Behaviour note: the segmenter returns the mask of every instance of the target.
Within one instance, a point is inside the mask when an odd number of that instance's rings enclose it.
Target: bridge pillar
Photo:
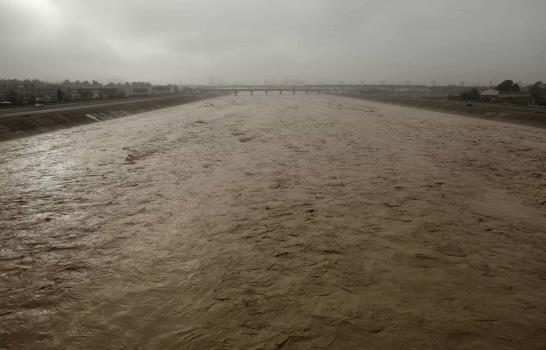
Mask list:
[[[293,95],[295,95],[296,91],[294,90],[292,90]]]
[[[251,91],[250,89],[250,93],[252,96],[254,91],[252,89]]]
[[[308,90],[305,90],[305,94],[307,95],[308,94]]]
[[[282,90],[279,90],[279,95],[282,95]]]
[[[270,91],[266,89],[265,91],[265,95],[268,95],[268,91]]]
[[[238,91],[236,90],[233,91],[235,96],[237,96],[238,95]]]

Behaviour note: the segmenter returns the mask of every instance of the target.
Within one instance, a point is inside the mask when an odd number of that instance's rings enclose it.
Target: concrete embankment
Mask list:
[[[396,96],[380,96],[356,94],[343,94],[343,96],[364,99],[384,103],[400,105],[449,113],[491,120],[520,124],[537,127],[546,128],[546,108],[487,103],[458,101],[445,99],[421,98],[415,98]]]
[[[61,110],[45,110],[37,114],[20,115],[3,117],[0,114],[0,141],[8,140],[21,137],[43,133],[79,125],[97,122],[168,107],[192,102],[212,97],[211,95],[201,95],[197,96],[172,96],[161,98],[142,100],[137,100],[133,102],[126,102],[112,103],[105,105],[97,105],[81,106],[73,109]]]

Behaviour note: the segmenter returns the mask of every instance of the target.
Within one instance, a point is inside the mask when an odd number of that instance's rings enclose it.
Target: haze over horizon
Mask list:
[[[412,1],[346,0],[341,3],[331,0],[301,1],[232,0],[228,2],[220,0],[147,1],[143,0],[96,1],[70,0],[0,0],[0,77],[50,80],[149,81],[159,83],[255,82],[291,80],[319,81],[372,82],[380,81],[448,84],[452,83],[483,84],[511,79],[528,83],[546,79],[546,20],[546,0],[463,0],[458,1],[416,0]]]

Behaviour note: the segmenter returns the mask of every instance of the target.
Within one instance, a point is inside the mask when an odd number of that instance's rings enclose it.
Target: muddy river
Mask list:
[[[322,95],[236,96],[219,98],[103,122],[0,143],[0,349],[476,349],[545,349],[546,343],[546,130],[340,97]]]

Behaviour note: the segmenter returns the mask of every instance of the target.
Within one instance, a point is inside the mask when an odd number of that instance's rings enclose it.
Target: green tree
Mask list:
[[[83,100],[87,100],[91,98],[91,91],[86,89],[79,89],[78,91]]]
[[[497,86],[497,90],[503,92],[516,92],[520,91],[520,88],[518,84],[516,84],[511,80],[506,80]]]
[[[462,93],[461,94],[461,98],[464,100],[472,101],[476,101],[480,100],[480,94],[478,90],[474,88],[470,90]]]
[[[10,88],[8,92],[6,93],[6,97],[9,102],[16,103],[18,102],[18,96],[17,92]]]
[[[59,88],[57,91],[57,100],[61,102],[64,101],[64,95],[63,91]]]
[[[532,98],[536,104],[542,105],[546,105],[546,88],[543,83],[540,81],[532,85],[529,90]]]

